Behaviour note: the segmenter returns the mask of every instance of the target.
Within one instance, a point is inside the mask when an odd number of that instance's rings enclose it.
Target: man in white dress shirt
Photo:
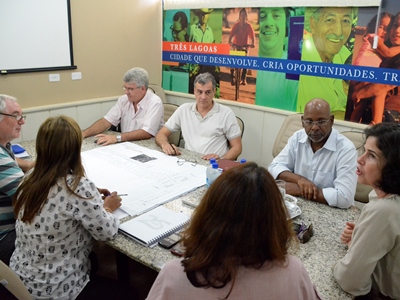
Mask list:
[[[303,129],[296,132],[289,139],[287,144],[277,157],[273,160],[268,169],[274,178],[286,181],[286,190],[288,194],[305,198],[314,201],[341,208],[347,208],[354,204],[354,198],[357,180],[356,173],[357,153],[353,143],[333,128],[334,117],[331,113],[329,103],[322,99],[313,99],[307,103],[302,117]]]
[[[136,67],[128,71],[124,76],[124,83],[123,88],[126,94],[119,98],[117,102],[105,116],[86,129],[82,133],[84,138],[95,135],[98,144],[107,145],[120,142],[149,139],[157,134],[158,130],[164,125],[164,110],[162,100],[151,91],[148,90],[149,81],[147,71],[141,68]],[[113,135],[102,134],[105,130],[111,127],[111,125],[118,126],[119,123],[121,127],[121,134]]]

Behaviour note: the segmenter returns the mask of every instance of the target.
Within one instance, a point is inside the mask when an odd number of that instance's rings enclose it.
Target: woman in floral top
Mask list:
[[[34,299],[75,299],[84,288],[89,281],[90,267],[89,254],[92,248],[93,238],[104,241],[112,239],[118,232],[119,219],[111,213],[121,205],[121,200],[114,192],[104,198],[104,204],[100,193],[109,194],[108,190],[98,190],[93,182],[84,177],[84,170],[81,160],[81,154],[82,135],[78,124],[71,118],[64,116],[59,116],[46,120],[41,126],[38,133],[36,143],[37,160],[35,169],[27,176],[18,189],[13,203],[16,220],[16,248],[11,259],[10,266],[21,278]]]

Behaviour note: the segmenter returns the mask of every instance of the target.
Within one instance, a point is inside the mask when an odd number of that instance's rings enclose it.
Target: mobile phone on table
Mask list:
[[[159,245],[164,248],[169,249],[173,247],[175,245],[180,241],[181,237],[180,233],[173,233],[173,234],[162,239],[158,242]]]
[[[173,246],[170,250],[171,253],[176,256],[181,257],[183,256],[184,250],[180,243],[176,244],[174,247]]]

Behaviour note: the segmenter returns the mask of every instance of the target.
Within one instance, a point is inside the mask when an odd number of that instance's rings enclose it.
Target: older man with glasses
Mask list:
[[[11,141],[19,137],[21,132],[21,128],[25,123],[25,115],[22,115],[22,111],[15,97],[2,94],[0,96],[0,259],[8,265],[9,261],[14,249],[15,236],[15,222],[12,204],[12,199],[20,182],[24,175],[24,172],[28,171],[34,164],[33,162],[21,159],[15,157],[11,147]]]
[[[322,99],[315,98],[308,102],[305,107],[304,114],[301,118],[304,128],[296,132],[290,137],[286,146],[272,162],[268,169],[274,178],[286,181],[286,192],[291,195],[298,196],[314,201],[341,208],[347,208],[353,205],[357,181],[356,173],[357,159],[357,153],[353,143],[333,128],[334,117],[331,113],[329,103]]]
[[[155,136],[164,123],[164,110],[162,100],[153,92],[148,90],[149,80],[147,71],[141,68],[136,67],[129,70],[124,76],[124,83],[123,88],[126,94],[119,98],[117,102],[105,116],[93,124],[82,132],[83,138],[95,135],[97,139],[97,144],[106,145],[127,141],[131,141],[149,139]],[[103,134],[104,131],[112,126],[118,126],[120,123],[121,134],[111,135]]]

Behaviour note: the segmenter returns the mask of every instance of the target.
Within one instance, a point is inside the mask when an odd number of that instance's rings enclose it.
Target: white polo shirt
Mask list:
[[[216,154],[221,157],[226,154],[229,149],[227,141],[234,139],[241,136],[241,132],[234,114],[230,108],[215,102],[214,103],[213,108],[203,118],[197,110],[196,107],[196,103],[186,103],[181,105],[170,118],[165,125],[166,128],[173,133],[181,129],[185,142],[185,148],[202,154]]]

